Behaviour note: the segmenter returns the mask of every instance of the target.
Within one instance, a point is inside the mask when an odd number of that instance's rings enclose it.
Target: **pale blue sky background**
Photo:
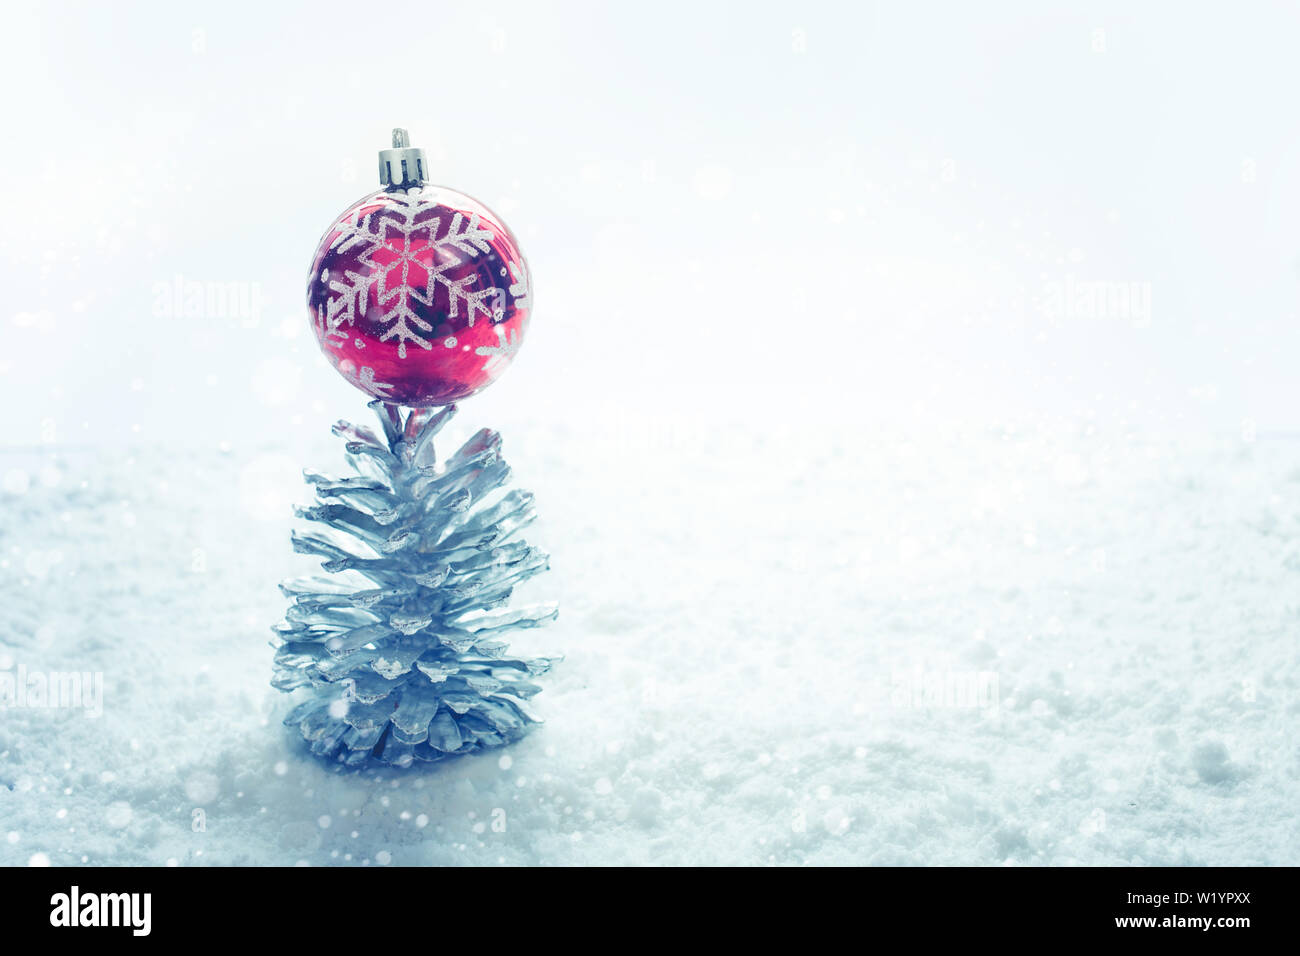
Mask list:
[[[523,427],[534,418],[710,425],[760,415],[793,427],[810,420],[876,427],[1019,421],[1132,422],[1149,429],[1299,430],[1300,126],[1294,105],[1300,13],[1285,4],[793,4],[424,4],[404,23],[377,4],[53,4],[7,11],[0,68],[7,91],[0,173],[3,204],[0,387],[12,418],[3,443],[106,441],[214,441],[320,431],[339,415],[359,416],[362,399],[317,356],[302,302],[306,268],[322,228],[375,183],[374,154],[398,124],[431,153],[436,179],[491,204],[519,234],[535,275],[538,309],[515,368],[466,408],[486,423]],[[256,315],[157,315],[157,295],[178,278],[256,290]],[[1146,314],[1051,314],[1043,302],[1081,282],[1150,295]]]

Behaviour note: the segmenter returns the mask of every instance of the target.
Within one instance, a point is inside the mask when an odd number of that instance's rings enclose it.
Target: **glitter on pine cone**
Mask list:
[[[515,629],[539,626],[557,617],[556,604],[507,607],[515,586],[548,568],[548,555],[516,537],[535,517],[531,492],[506,489],[512,472],[500,456],[500,435],[481,429],[440,467],[435,465],[432,439],[456,409],[414,409],[405,416],[394,406],[371,401],[383,427],[383,439],[367,428],[340,421],[333,430],[346,441],[346,455],[354,473],[346,478],[307,473],[319,503],[297,511],[317,529],[293,534],[295,551],[322,556],[328,576],[311,576],[287,581],[280,587],[293,602],[276,631],[273,686],[285,691],[305,690],[309,696],[289,712],[284,724],[296,726],[314,754],[355,767],[376,762],[401,767],[510,743],[539,721],[524,703],[541,689],[530,679],[547,671],[558,658],[514,658],[502,637]]]
[[[499,218],[477,201],[451,189],[423,184],[375,192],[352,205],[325,232],[315,253],[308,281],[308,301],[314,332],[322,351],[341,374],[368,395],[390,403],[414,407],[446,405],[479,392],[502,374],[521,344],[531,309],[529,270],[515,238]]]

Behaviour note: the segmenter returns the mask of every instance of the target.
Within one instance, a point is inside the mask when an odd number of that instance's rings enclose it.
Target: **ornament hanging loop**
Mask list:
[[[423,149],[410,147],[407,130],[400,128],[394,128],[392,134],[392,148],[378,151],[380,185],[391,188],[407,188],[427,182],[429,178],[427,157]]]

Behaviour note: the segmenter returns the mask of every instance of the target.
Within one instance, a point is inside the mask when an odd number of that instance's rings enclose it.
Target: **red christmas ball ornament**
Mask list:
[[[380,151],[380,181],[386,187],[354,203],[325,231],[314,256],[308,283],[308,305],[317,342],[333,366],[360,390],[387,403],[415,407],[446,405],[474,394],[500,377],[521,345],[531,309],[530,276],[516,238],[496,215],[468,195],[427,183],[427,161],[422,150],[409,148],[405,130],[394,130],[393,148]]]

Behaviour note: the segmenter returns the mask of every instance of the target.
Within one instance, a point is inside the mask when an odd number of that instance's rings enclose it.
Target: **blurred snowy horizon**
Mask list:
[[[303,298],[306,266],[322,228],[354,199],[376,188],[373,158],[399,124],[430,153],[436,179],[483,199],[519,236],[536,278],[538,306],[516,366],[462,411],[508,434],[544,420],[710,428],[751,418],[794,429],[808,423],[893,429],[1061,422],[1152,431],[1289,432],[1300,429],[1293,355],[1300,353],[1297,312],[1300,133],[1288,121],[1300,11],[1274,8],[1223,13],[1110,3],[1046,10],[1029,2],[968,9],[952,5],[752,4],[741,14],[706,5],[658,5],[653,13],[594,5],[440,5],[395,36],[338,4],[266,7],[235,3],[209,6],[52,4],[10,11],[0,68],[10,88],[0,191],[10,216],[0,259],[7,296],[0,379],[14,418],[3,445],[280,441],[364,414],[363,397],[329,370],[310,337]],[[173,300],[175,289],[200,291],[195,309]],[[406,64],[374,81],[375,63]]]

